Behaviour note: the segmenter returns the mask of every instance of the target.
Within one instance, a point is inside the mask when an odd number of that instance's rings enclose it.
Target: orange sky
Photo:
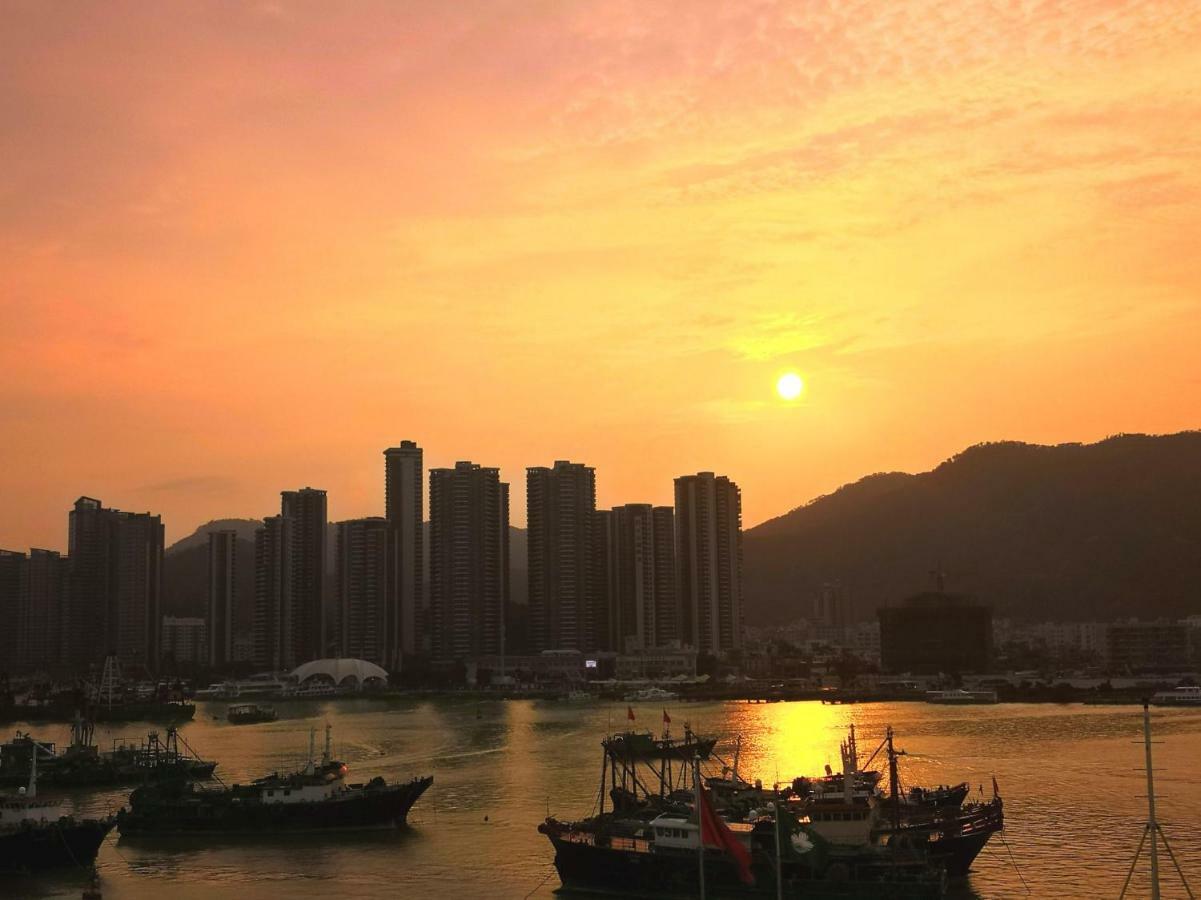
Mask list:
[[[0,57],[0,548],[65,547],[66,511],[80,493],[122,508],[162,512],[172,541],[212,517],[275,513],[281,488],[326,487],[333,519],[382,513],[381,449],[404,437],[420,441],[430,466],[465,458],[501,468],[514,489],[514,522],[524,522],[524,467],[567,457],[597,466],[599,503],[670,502],[672,476],[710,468],[739,481],[751,525],[874,470],[923,470],[975,441],[1008,438],[1052,442],[1201,427],[1201,3],[1182,2],[651,2],[47,3],[5,3]],[[772,391],[779,372],[793,369],[807,380],[802,402],[785,404]]]

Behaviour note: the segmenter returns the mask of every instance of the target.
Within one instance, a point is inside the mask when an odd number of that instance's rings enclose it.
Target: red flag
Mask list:
[[[671,719],[666,710],[664,708],[663,713],[663,721],[665,725],[670,725]]]
[[[635,721],[635,715],[631,707],[627,706],[627,717],[630,722]]]
[[[747,848],[741,843],[728,826],[717,814],[708,791],[702,785],[699,789],[698,805],[701,835],[704,846],[723,850],[733,858],[738,867],[740,880],[745,884],[753,885],[755,881],[751,868],[751,855]]]

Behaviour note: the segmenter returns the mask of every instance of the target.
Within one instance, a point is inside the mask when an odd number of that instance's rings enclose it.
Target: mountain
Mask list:
[[[751,529],[744,534],[744,615],[748,624],[776,624],[805,616],[824,583],[840,584],[856,619],[873,618],[877,608],[930,587],[934,570],[942,573],[948,590],[968,593],[993,606],[997,615],[1039,619],[1086,620],[1133,616],[1148,618],[1201,613],[1201,431],[1161,436],[1121,435],[1093,444],[1043,446],[1009,442],[976,445],[923,474],[887,473],[872,475]]]
[[[253,542],[255,530],[262,525],[262,521],[257,519],[246,519],[233,518],[214,520],[201,525],[191,534],[166,548],[166,553],[170,554],[197,547],[207,548],[209,533],[214,531],[233,530],[237,532],[239,541],[245,540]]]

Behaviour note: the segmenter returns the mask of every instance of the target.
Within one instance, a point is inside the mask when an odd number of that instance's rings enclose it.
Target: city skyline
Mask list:
[[[16,4],[0,37],[5,202],[0,210],[0,263],[7,274],[0,332],[0,495],[7,501],[0,542],[65,549],[60,514],[74,498],[59,485],[163,515],[176,539],[208,519],[269,509],[276,484],[319,484],[331,493],[337,520],[375,513],[375,455],[397,433],[421,435],[429,467],[485,457],[514,484],[514,524],[524,521],[520,472],[535,460],[584,458],[599,471],[597,506],[670,502],[669,480],[683,470],[739,472],[748,527],[873,471],[926,471],[964,446],[987,440],[1092,441],[1117,432],[1167,433],[1198,426],[1201,261],[1191,250],[1201,219],[1199,10],[1165,1],[1134,4],[898,4],[864,17],[822,2],[797,8],[681,2],[644,6],[583,3],[502,13],[480,4],[405,6],[366,2],[347,8],[277,4],[187,7]],[[800,399],[782,401],[774,386],[784,370],[804,378]]]

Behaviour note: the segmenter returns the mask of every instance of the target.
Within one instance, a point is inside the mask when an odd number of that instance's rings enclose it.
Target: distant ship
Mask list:
[[[217,788],[198,787],[194,782],[175,781],[144,785],[131,794],[128,807],[117,814],[117,826],[122,836],[197,835],[254,835],[265,836],[314,832],[394,828],[405,824],[409,810],[434,781],[432,777],[415,778],[406,783],[390,785],[378,776],[363,784],[347,784],[344,780],[346,765],[331,759],[327,726],[326,751],[319,765],[311,759],[301,772],[282,775],[277,772],[248,784]]]
[[[998,695],[996,691],[990,690],[975,690],[954,689],[946,690],[927,691],[926,702],[937,704],[959,705],[994,704],[998,703]]]
[[[1161,691],[1154,694],[1150,701],[1152,705],[1168,707],[1177,706],[1201,706],[1201,686],[1181,686],[1168,691]]]
[[[53,868],[78,866],[87,868],[94,862],[100,845],[114,824],[114,819],[78,819],[69,815],[61,802],[42,801],[37,798],[37,777],[38,754],[31,755],[29,784],[17,796],[0,798],[0,873],[26,873]]]
[[[278,717],[276,711],[273,706],[254,704],[239,704],[228,707],[226,714],[227,721],[234,725],[263,723],[276,721]]]

